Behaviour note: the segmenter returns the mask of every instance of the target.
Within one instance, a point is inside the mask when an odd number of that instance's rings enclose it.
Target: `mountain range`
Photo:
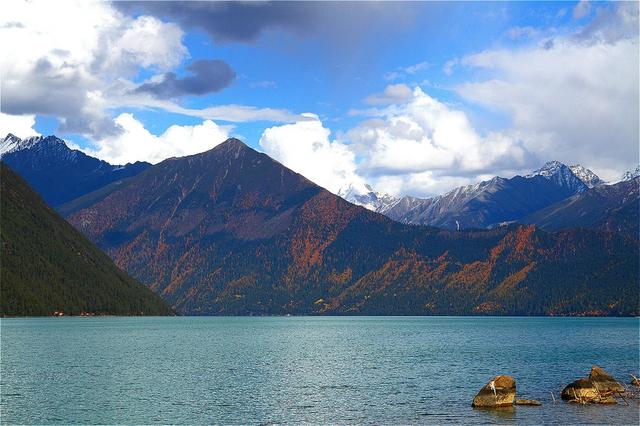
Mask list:
[[[109,255],[115,264],[158,294],[180,313],[199,315],[348,314],[638,315],[637,291],[639,264],[637,179],[606,187],[585,170],[552,162],[530,175],[504,179],[499,177],[425,201],[408,197],[394,200],[380,193],[366,208],[349,203],[238,140],[231,139],[209,151],[186,157],[169,159],[122,178],[114,179],[91,192],[82,191],[78,197],[56,207],[67,220]],[[370,210],[386,204],[397,210],[404,205],[411,215],[427,214],[438,227],[403,224]],[[42,154],[63,149],[47,137],[13,152],[40,150],[42,161],[62,162],[66,159]],[[565,202],[564,206],[537,216],[533,214]],[[544,223],[545,230],[536,225],[512,223],[516,216],[519,222]],[[578,229],[573,226],[576,215],[585,216]],[[362,195],[363,189],[353,187],[350,192]]]
[[[533,226],[510,226],[492,230],[452,232],[430,227],[407,226],[350,203],[320,187],[234,138],[205,153],[163,161],[127,181],[121,187],[68,216],[69,221],[108,253],[118,265],[155,291],[181,313],[206,315],[327,314],[615,314],[628,315],[637,312],[636,293],[638,261],[638,241],[607,231],[585,230],[550,233]]]
[[[8,134],[0,143],[0,159],[26,180],[34,190],[40,194],[49,205],[56,207],[102,187],[112,182],[117,182],[137,174],[149,167],[150,163],[140,162],[123,165],[112,165],[106,162],[87,155],[79,150],[70,149],[64,141],[54,136],[38,136],[21,139],[12,134]]]
[[[567,218],[565,201],[574,196],[579,198],[580,194],[592,193],[586,198],[591,199],[596,198],[598,194],[610,194],[606,198],[614,203],[623,202],[622,198],[613,200],[621,192],[607,189],[611,187],[590,170],[580,165],[567,166],[557,161],[550,161],[541,168],[525,176],[516,176],[508,179],[497,177],[476,184],[456,188],[443,195],[425,199],[407,196],[395,197],[374,191],[370,186],[348,185],[337,194],[353,203],[383,214],[401,223],[435,226],[453,230],[479,228],[490,228],[514,222],[536,224],[554,229],[569,228],[573,226],[573,221],[551,217],[553,211],[557,214],[563,209]],[[630,205],[626,210],[618,212],[618,216],[627,214],[626,221],[631,222],[638,217],[638,191],[632,191],[624,200]],[[619,182],[633,181],[640,173],[637,168],[635,173],[627,172]],[[633,231],[632,227],[623,227],[624,232]],[[588,204],[580,203],[580,208],[588,208]],[[608,211],[605,204],[604,213]],[[544,221],[536,219],[544,217]]]
[[[0,316],[30,316],[51,315],[55,312],[68,314],[153,315],[172,315],[172,310],[156,295],[115,266],[109,257],[84,237],[53,210],[17,175],[5,163],[0,163],[0,245],[2,253],[0,272]]]

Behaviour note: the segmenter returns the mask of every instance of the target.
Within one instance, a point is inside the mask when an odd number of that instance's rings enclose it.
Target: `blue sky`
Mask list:
[[[157,162],[170,156],[191,154],[210,148],[232,135],[335,192],[350,184],[361,189],[365,182],[384,192],[429,196],[497,174],[507,176],[526,172],[551,159],[586,165],[609,180],[638,164],[638,3],[543,2],[220,3],[168,2],[78,4],[64,1],[53,7],[45,2],[10,1],[0,21],[0,36],[12,44],[2,66],[2,130],[25,136],[30,133],[57,134],[79,149],[114,163],[142,160]]]

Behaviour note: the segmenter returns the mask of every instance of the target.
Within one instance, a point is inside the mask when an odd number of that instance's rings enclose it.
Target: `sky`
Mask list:
[[[186,2],[4,1],[0,21],[0,40],[3,47],[0,68],[0,134],[13,133],[20,137],[56,134],[73,147],[117,165],[140,160],[156,163],[168,158],[203,152],[234,136],[335,193],[350,186],[361,191],[367,183],[377,190],[395,195],[432,196],[497,175],[505,177],[528,173],[550,160],[587,166],[608,181],[639,164],[639,2],[630,2]]]

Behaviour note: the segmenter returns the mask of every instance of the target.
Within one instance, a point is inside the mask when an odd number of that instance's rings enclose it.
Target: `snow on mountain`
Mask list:
[[[578,193],[588,190],[589,186],[585,183],[566,165],[558,161],[549,161],[543,165],[543,167],[525,176],[527,178],[531,178],[535,176],[541,176],[546,178],[558,185],[572,190]]]
[[[568,167],[573,172],[575,176],[579,178],[587,187],[592,188],[596,186],[603,185],[607,183],[603,180],[592,171],[586,168],[579,164]]]
[[[619,182],[626,181],[636,178],[640,176],[640,166],[639,164],[633,172],[629,171],[625,172],[621,177],[619,181]]]
[[[383,213],[396,204],[401,199],[385,193],[376,192],[369,184],[355,183],[349,184],[339,190],[337,195],[350,202],[353,204],[359,205],[373,211]]]
[[[70,150],[66,145],[64,141],[54,136],[33,136],[21,139],[10,133],[0,142],[0,157],[4,156],[8,154],[26,150],[41,150],[56,151],[60,154],[68,156],[76,156],[75,151]]]

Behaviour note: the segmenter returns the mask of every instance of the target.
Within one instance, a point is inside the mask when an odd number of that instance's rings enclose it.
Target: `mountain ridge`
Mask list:
[[[524,217],[578,193],[582,193],[605,183],[592,171],[578,164],[569,167],[558,161],[549,161],[533,172],[524,176],[517,175],[511,178],[504,178],[497,176],[489,180],[455,188],[444,194],[425,199],[407,196],[395,197],[376,192],[367,185],[369,193],[358,193],[343,191],[338,193],[354,204],[361,205],[403,223],[435,226],[455,230],[479,227],[484,228],[499,226],[503,224],[517,222]],[[527,194],[523,199],[522,194]]]
[[[112,165],[106,162],[87,155],[79,150],[70,149],[63,140],[51,135],[30,137],[23,140],[10,133],[0,143],[0,159],[7,164],[27,181],[31,187],[43,197],[48,204],[57,207],[98,189],[112,182],[133,176],[148,168],[151,164],[144,162],[131,163],[124,165]]]
[[[68,216],[69,221],[108,253],[116,263],[155,291],[182,313],[200,315],[343,314],[554,314],[561,315],[597,312],[602,315],[631,315],[639,310],[630,294],[636,290],[638,242],[612,233],[600,231],[568,231],[554,235],[532,226],[511,226],[493,230],[452,232],[429,227],[404,225],[341,199],[274,160],[237,141],[226,142],[204,153],[163,161],[131,179],[128,184]],[[569,268],[572,272],[561,279],[557,272]]]

